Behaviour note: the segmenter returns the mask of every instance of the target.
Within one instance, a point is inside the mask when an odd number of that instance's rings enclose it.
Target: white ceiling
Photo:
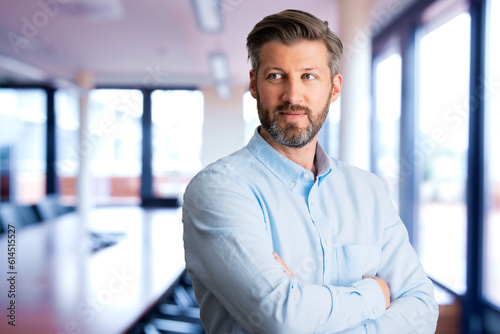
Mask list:
[[[265,16],[290,8],[306,10],[329,22],[331,28],[339,34],[340,20],[349,18],[339,16],[339,2],[353,0],[219,0],[222,10],[224,30],[217,34],[203,33],[198,27],[192,0],[0,0],[0,84],[23,84],[37,82],[47,82],[58,87],[74,83],[78,73],[90,73],[96,86],[161,87],[197,87],[213,84],[208,64],[210,53],[222,53],[227,56],[230,70],[230,85],[247,85],[249,66],[245,47],[247,35],[256,23]],[[395,17],[394,7],[401,10],[417,0],[356,0],[351,6],[367,5],[371,7],[370,21],[379,22],[389,9]]]
[[[218,34],[209,34],[201,32],[197,25],[192,2],[186,0],[0,0],[0,82],[26,83],[36,78],[59,84],[63,82],[74,82],[78,72],[92,73],[96,85],[105,85],[142,87],[147,84],[157,86],[197,86],[212,84],[208,63],[208,55],[215,52],[226,54],[229,61],[231,84],[247,84],[249,67],[245,46],[247,34],[260,19],[267,15],[289,8],[306,10],[329,22],[334,31],[338,31],[337,0],[275,0],[271,1],[257,0],[221,0],[224,23],[224,31]]]

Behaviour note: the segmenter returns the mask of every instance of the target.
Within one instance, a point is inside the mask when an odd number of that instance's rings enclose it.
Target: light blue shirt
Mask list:
[[[372,174],[328,157],[319,143],[316,150],[315,165],[318,171],[316,181],[313,174],[275,151],[257,132],[246,147],[206,167],[190,183],[185,193],[183,209],[185,255],[187,267],[201,310],[201,319],[207,333],[382,333],[434,333],[439,309],[433,296],[433,287],[408,240],[406,229],[396,212],[382,182]],[[366,275],[375,275],[387,282],[391,292],[391,305],[386,311],[384,295],[374,279],[361,279]],[[273,250],[278,253],[294,274],[293,279],[284,273],[284,269],[273,257]]]

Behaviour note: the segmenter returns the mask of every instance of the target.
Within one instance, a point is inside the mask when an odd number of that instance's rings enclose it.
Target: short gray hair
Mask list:
[[[256,75],[260,66],[261,49],[264,44],[272,41],[281,43],[286,45],[290,45],[301,40],[319,41],[323,41],[327,47],[329,59],[328,60],[332,78],[339,72],[341,58],[343,51],[343,46],[341,41],[338,36],[329,29],[327,21],[323,21],[311,14],[300,10],[286,10],[279,13],[267,16],[255,25],[254,29],[248,34],[247,41],[248,58],[251,62],[252,68]]]

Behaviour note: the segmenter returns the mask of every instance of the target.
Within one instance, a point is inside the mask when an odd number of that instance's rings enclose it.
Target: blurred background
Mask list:
[[[125,216],[142,221],[149,209],[178,210],[182,205],[182,194],[189,181],[202,167],[246,145],[258,124],[255,100],[248,94],[249,70],[245,45],[248,32],[265,16],[289,8],[306,10],[327,21],[345,44],[341,72],[344,82],[340,100],[333,104],[319,138],[329,155],[377,174],[387,186],[426,271],[435,284],[441,311],[438,333],[500,333],[500,150],[495,146],[500,143],[500,67],[494,60],[499,58],[500,8],[500,0],[275,0],[178,0],[0,0],[0,221],[1,241],[7,243],[9,225],[16,225],[19,242],[29,233],[39,240],[46,221],[57,222],[63,215],[79,217],[107,208],[126,213],[132,208],[143,210]],[[147,331],[145,316],[158,302],[175,296],[173,286],[190,288],[185,275],[165,285],[126,327],[128,331]],[[56,331],[68,322],[54,311],[57,320],[43,328]],[[111,249],[122,243],[116,235],[105,234]],[[101,232],[94,249],[107,248]],[[25,240],[25,253],[37,252],[35,246],[29,248]],[[107,231],[124,230],[117,222]],[[9,302],[1,291],[2,310]],[[6,327],[7,333],[21,333],[18,328]],[[51,250],[45,259],[59,255]],[[40,303],[56,303],[40,297]],[[156,326],[157,332],[173,332]],[[50,238],[41,247],[47,250]],[[1,275],[9,271],[6,263]],[[189,326],[185,332],[197,331]]]

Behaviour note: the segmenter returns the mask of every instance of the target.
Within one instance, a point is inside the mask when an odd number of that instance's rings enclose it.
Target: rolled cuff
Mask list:
[[[328,320],[325,322],[324,326],[341,331],[358,325],[369,320],[373,320],[382,316],[385,312],[385,298],[381,289],[377,282],[373,279],[367,278],[354,283],[348,287],[325,286],[330,292],[332,299],[332,310]]]
[[[351,285],[353,287],[359,292],[362,298],[363,311],[363,316],[367,319],[376,319],[380,317],[385,313],[386,307],[385,298],[381,288],[375,279],[370,278],[366,278]]]

